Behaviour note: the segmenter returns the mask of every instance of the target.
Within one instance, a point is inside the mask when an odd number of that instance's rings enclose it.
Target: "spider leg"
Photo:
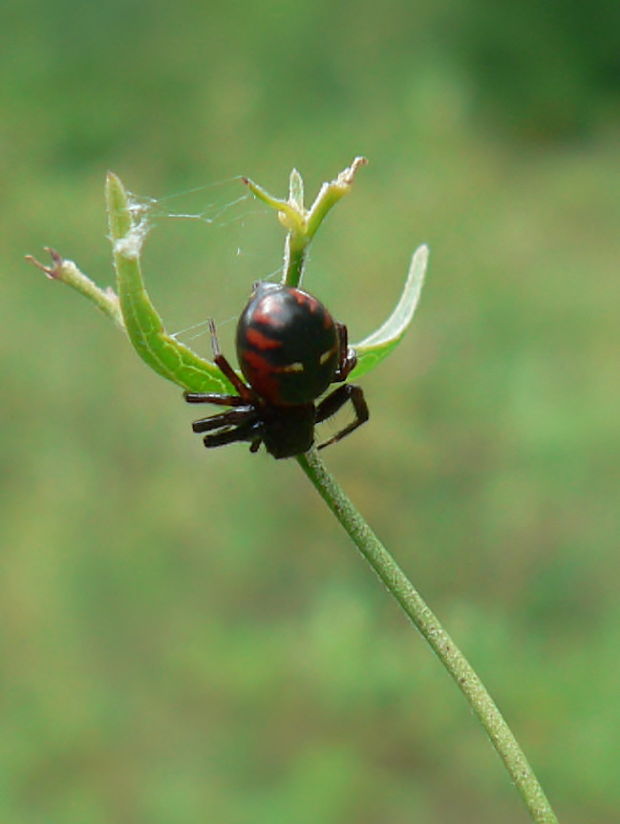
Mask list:
[[[254,419],[231,428],[225,428],[223,431],[205,435],[203,441],[206,448],[213,448],[240,441],[251,441],[252,444],[251,449],[256,443],[260,445],[260,423]],[[257,445],[253,452],[259,447]]]
[[[355,419],[332,437],[319,445],[317,449],[322,449],[342,439],[369,419],[369,411],[361,387],[353,385],[345,384],[332,392],[317,405],[316,412],[316,422],[320,423],[337,412],[347,401],[351,401],[355,412]]]
[[[348,331],[346,325],[340,323],[336,323],[336,327],[338,332],[339,344],[339,359],[338,366],[334,374],[333,382],[340,382],[346,380],[348,376],[355,366],[357,362],[357,355],[353,348],[348,346]]]
[[[204,432],[223,427],[238,426],[255,422],[256,416],[253,408],[247,406],[239,409],[233,409],[204,418],[197,420],[192,423],[192,430],[196,433]]]
[[[184,392],[184,398],[187,403],[207,403],[219,405],[234,406],[240,406],[247,405],[247,400],[238,395],[231,395],[212,393],[204,393]]]
[[[209,325],[214,361],[220,370],[233,386],[246,404],[254,399],[254,392],[243,381],[236,373],[229,363],[225,356],[221,352],[218,340],[214,321],[210,318]]]

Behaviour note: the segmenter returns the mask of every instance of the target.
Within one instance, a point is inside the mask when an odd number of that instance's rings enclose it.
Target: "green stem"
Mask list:
[[[289,232],[286,237],[285,248],[284,269],[283,282],[285,286],[296,287],[300,285],[306,258],[309,241],[294,232]]]
[[[557,824],[557,819],[527,759],[506,722],[481,681],[461,652],[404,573],[356,509],[320,459],[315,449],[297,459],[300,466],[373,569],[429,644],[453,678],[481,722],[510,774],[528,809],[532,820],[538,824]]]

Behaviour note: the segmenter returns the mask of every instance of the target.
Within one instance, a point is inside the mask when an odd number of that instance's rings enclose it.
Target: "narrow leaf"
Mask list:
[[[382,326],[359,343],[354,345],[358,358],[358,362],[350,377],[358,378],[372,369],[386,357],[393,350],[403,337],[411,322],[418,303],[424,279],[429,254],[427,245],[421,245],[413,255],[404,289],[399,302],[390,316]]]
[[[127,196],[119,178],[110,173],[107,178],[106,193],[110,234],[112,242],[121,310],[128,336],[135,350],[148,365],[161,375],[188,390],[198,392],[231,392],[231,386],[214,364],[201,358],[188,347],[176,340],[165,331],[162,320],[154,307],[146,290],[141,273],[139,255],[144,233],[137,219],[130,211]]]
[[[261,186],[245,176],[240,179],[250,190],[255,196],[267,205],[278,212],[280,222],[288,231],[303,232],[304,217],[293,202],[274,197]]]
[[[300,213],[304,213],[304,187],[303,180],[297,169],[292,169],[289,180],[289,201]]]

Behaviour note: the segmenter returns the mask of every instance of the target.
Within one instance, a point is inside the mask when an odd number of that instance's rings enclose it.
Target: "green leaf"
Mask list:
[[[358,362],[351,375],[352,379],[357,378],[370,371],[388,355],[402,339],[411,322],[418,303],[424,280],[429,251],[427,245],[421,245],[413,255],[404,289],[399,302],[390,316],[381,327],[357,344],[353,344],[358,357]]]
[[[289,201],[300,213],[304,213],[304,189],[303,180],[297,169],[292,169],[289,180]]]
[[[106,195],[110,235],[113,245],[114,264],[116,269],[118,294],[126,331],[136,352],[156,372],[187,390],[198,392],[231,392],[232,388],[215,364],[203,359],[186,346],[167,333],[160,317],[152,303],[144,285],[140,267],[139,256],[146,229],[139,217],[131,210],[126,193],[120,180],[116,175],[109,173],[106,184]]]

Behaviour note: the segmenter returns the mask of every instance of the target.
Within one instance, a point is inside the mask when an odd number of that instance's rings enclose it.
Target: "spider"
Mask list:
[[[215,364],[236,390],[237,394],[183,393],[188,403],[208,403],[232,407],[227,411],[196,420],[192,425],[194,433],[205,433],[204,446],[211,448],[239,441],[250,441],[250,451],[255,453],[263,442],[266,449],[276,459],[292,457],[308,451],[314,442],[314,426],[335,414],[349,400],[356,414],[354,420],[317,448],[323,448],[340,440],[368,420],[369,414],[362,388],[345,383],[315,403],[332,382],[345,382],[357,361],[355,351],[348,346],[347,327],[335,321],[324,305],[314,297],[301,289],[270,283],[260,282],[255,284],[253,292],[238,322],[236,336],[237,355],[245,382],[238,376],[220,350],[214,322],[209,322]]]

